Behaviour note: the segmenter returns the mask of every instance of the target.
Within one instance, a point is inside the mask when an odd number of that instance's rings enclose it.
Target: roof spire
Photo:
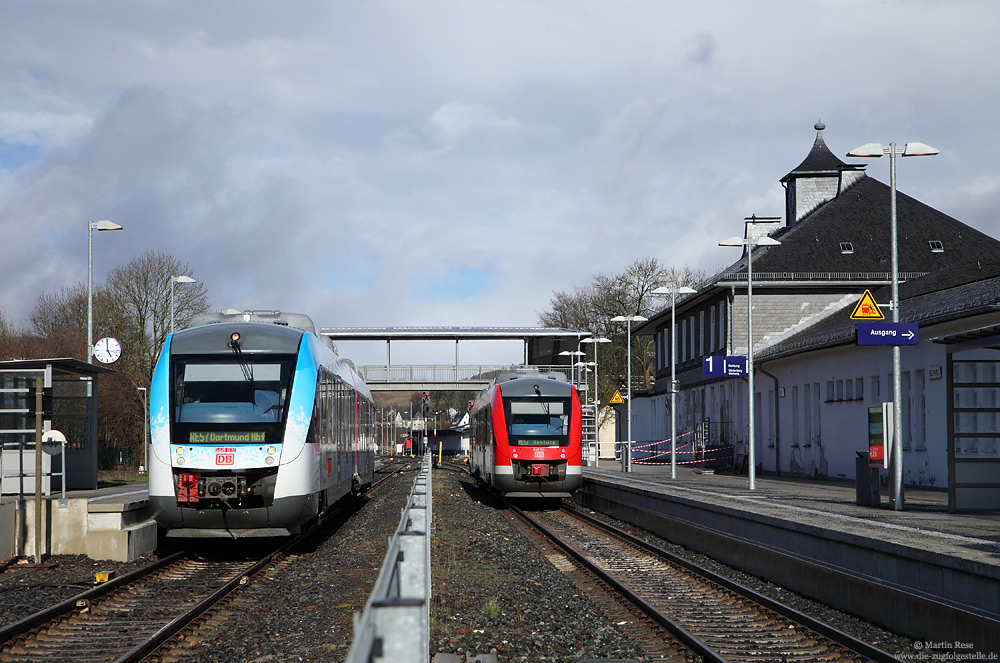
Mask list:
[[[820,118],[817,123],[814,125],[814,129],[819,132],[822,132],[826,127],[826,126],[822,121]]]

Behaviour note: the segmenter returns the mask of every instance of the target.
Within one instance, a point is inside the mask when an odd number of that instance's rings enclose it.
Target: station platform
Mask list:
[[[63,494],[54,492],[50,495],[42,497],[42,530],[40,539],[42,555],[77,554],[100,560],[131,561],[155,549],[157,541],[157,529],[149,510],[147,484],[137,483],[90,490],[67,491],[63,500]],[[25,494],[25,508],[22,550],[18,550],[17,523],[17,495],[4,495],[0,501],[0,564],[16,556],[35,556],[35,511],[34,494]]]
[[[576,497],[579,503],[658,534],[664,538],[900,633],[924,640],[972,644],[981,652],[1000,652],[1000,513],[949,513],[947,491],[912,488],[904,490],[904,509],[898,512],[890,507],[887,488],[881,487],[881,507],[857,505],[855,482],[813,480],[757,474],[752,492],[746,475],[704,472],[682,465],[672,480],[670,465],[632,465],[630,473],[623,472],[619,461],[601,460],[598,467],[584,467],[584,486]]]

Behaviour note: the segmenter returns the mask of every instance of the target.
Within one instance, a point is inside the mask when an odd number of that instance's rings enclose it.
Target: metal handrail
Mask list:
[[[491,364],[467,364],[389,365],[357,365],[358,372],[367,383],[392,382],[453,382],[457,381],[488,382],[501,372],[537,370],[544,372],[549,371],[559,371],[568,375],[570,367],[565,365],[530,366],[506,364],[501,365]]]
[[[354,637],[345,663],[377,663],[383,661],[406,663],[426,663],[429,651],[431,580],[430,535],[432,516],[431,469],[431,454],[424,456],[421,472],[417,477],[395,533],[389,542],[388,550],[374,587],[362,613],[354,615]]]
[[[883,282],[889,282],[892,277],[891,272],[759,272],[754,270],[754,281],[779,281],[783,280],[796,281],[855,281],[864,282],[868,281]],[[746,272],[735,272],[721,275],[717,281],[746,281]],[[899,272],[899,278],[905,280],[923,277],[929,272]]]

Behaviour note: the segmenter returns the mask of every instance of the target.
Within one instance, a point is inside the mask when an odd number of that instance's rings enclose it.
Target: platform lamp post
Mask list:
[[[600,427],[599,410],[600,403],[599,396],[598,369],[598,357],[597,350],[598,344],[605,343],[611,343],[610,339],[604,337],[596,338],[591,336],[581,340],[580,343],[594,344],[594,374],[595,386],[594,393],[595,423],[595,455],[594,457],[595,467],[598,467],[599,461],[599,431]]]
[[[615,322],[627,322],[627,392],[628,396],[627,405],[627,435],[628,439],[626,447],[622,450],[622,457],[623,469],[626,473],[631,471],[632,418],[631,413],[632,389],[631,366],[631,326],[632,322],[644,322],[648,319],[640,315],[635,315],[631,316],[616,316],[610,319]]]
[[[584,386],[586,391],[582,405],[589,405],[589,375],[587,375],[596,364],[590,361],[578,361],[575,365],[579,370],[579,377]],[[594,434],[594,444],[596,445],[597,428],[596,407],[595,405]],[[588,459],[590,455],[589,448],[587,454]]]
[[[897,155],[908,156],[931,156],[939,154],[939,150],[919,142],[911,142],[899,147],[894,141],[887,146],[877,143],[867,143],[849,152],[847,156],[861,158],[877,158],[887,153],[890,158],[890,222],[892,262],[891,306],[893,323],[898,323],[900,319],[898,285],[899,287],[896,175],[895,159]],[[904,497],[903,492],[902,422],[901,399],[901,367],[900,346],[892,345],[893,386],[893,437],[891,454],[893,495],[893,510],[903,510]]]
[[[569,362],[571,371],[570,381],[571,385],[576,383],[576,376],[574,368],[574,358],[583,355],[584,353],[577,351],[566,350],[560,352],[559,355],[568,357]]]
[[[670,329],[671,349],[671,356],[670,360],[671,368],[670,396],[671,410],[671,478],[676,480],[676,395],[677,391],[676,370],[676,310],[675,303],[677,294],[695,294],[696,290],[686,286],[674,286],[672,287],[662,287],[654,289],[651,294],[669,294],[671,298],[671,325]]]
[[[780,246],[780,242],[766,235],[758,237],[752,237],[748,229],[748,238],[732,237],[720,243],[719,246],[745,246],[747,254],[748,316],[747,326],[748,332],[747,365],[748,389],[748,490],[755,490],[755,434],[754,411],[754,382],[752,312],[752,250],[757,246]],[[758,217],[754,215],[746,220],[771,220],[775,217]]]
[[[122,226],[108,220],[100,220],[98,221],[88,221],[88,289],[87,310],[88,314],[87,333],[87,362],[93,364],[93,239],[93,230],[102,231],[121,230]]]
[[[190,276],[182,275],[178,276],[170,276],[170,331],[172,335],[175,330],[175,309],[174,286],[175,283],[183,283],[187,284],[196,283],[198,282]]]
[[[146,473],[148,474],[149,470],[148,469],[148,428],[149,420],[148,411],[147,388],[143,387],[136,388],[142,393],[143,403],[144,431],[143,464]]]

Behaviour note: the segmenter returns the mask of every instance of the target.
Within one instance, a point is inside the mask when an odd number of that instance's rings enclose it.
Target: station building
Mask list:
[[[752,217],[745,224],[744,239],[769,236],[781,244],[754,248],[752,259],[755,455],[757,472],[854,479],[856,452],[868,452],[868,405],[892,400],[892,352],[889,346],[857,346],[852,313],[867,289],[890,321],[891,275],[890,187],[867,175],[864,165],[846,164],[827,147],[820,122],[813,145],[803,162],[779,180],[785,190],[784,219],[763,221]],[[900,320],[919,324],[919,345],[901,348],[901,384],[904,484],[948,488],[952,510],[1000,508],[1000,311],[1000,242],[897,190],[898,266],[900,285]],[[668,439],[671,417],[675,417],[679,448],[733,446],[737,464],[748,456],[748,385],[745,378],[704,377],[704,357],[748,355],[747,253],[741,259],[701,285],[696,293],[676,298],[674,330],[670,304],[632,332],[654,338],[655,384],[646,394],[633,394],[633,439],[640,444]],[[676,339],[677,406],[670,412],[671,344]]]

